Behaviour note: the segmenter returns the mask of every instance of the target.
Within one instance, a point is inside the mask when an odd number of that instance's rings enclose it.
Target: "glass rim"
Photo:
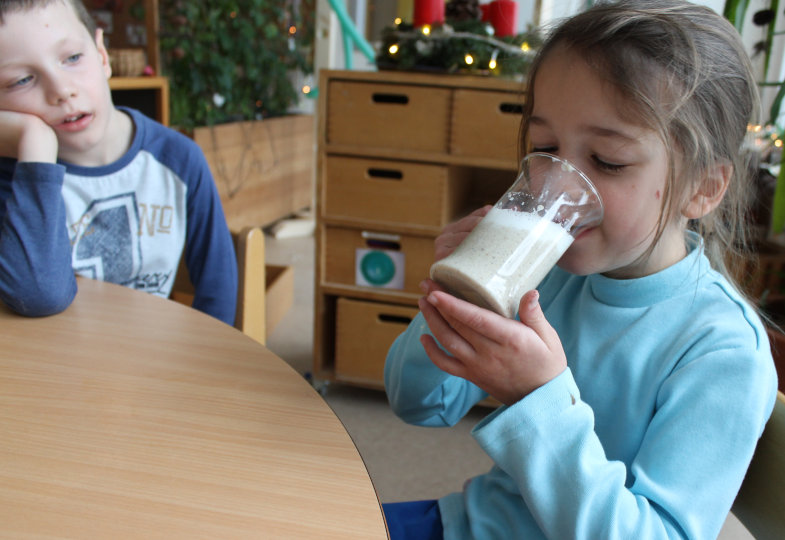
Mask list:
[[[566,164],[574,170],[583,180],[588,186],[591,192],[596,198],[600,207],[601,215],[604,216],[604,203],[596,187],[589,177],[578,167],[570,161],[557,155],[545,152],[531,152],[522,157],[519,167],[519,175],[523,170],[523,166],[524,162],[533,157],[546,157],[554,161]]]

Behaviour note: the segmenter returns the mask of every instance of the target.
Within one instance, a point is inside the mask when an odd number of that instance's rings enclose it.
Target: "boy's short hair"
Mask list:
[[[38,8],[46,7],[56,2],[60,2],[71,6],[78,18],[88,31],[91,37],[95,37],[96,28],[96,23],[81,0],[0,0],[0,25],[5,25],[5,15],[17,12],[23,12]]]

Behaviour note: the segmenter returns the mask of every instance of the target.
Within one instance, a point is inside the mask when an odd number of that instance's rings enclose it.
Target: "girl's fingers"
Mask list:
[[[433,336],[451,355],[461,358],[470,358],[474,356],[475,352],[471,345],[458,333],[452,328],[439,311],[424,298],[419,299],[419,307]]]
[[[441,291],[433,291],[427,297],[427,302],[436,308],[448,324],[470,342],[480,345],[486,340],[496,344],[506,343],[509,339],[510,330],[515,330],[509,326],[513,325],[516,329],[520,324],[488,310],[480,308],[468,302],[463,301]]]

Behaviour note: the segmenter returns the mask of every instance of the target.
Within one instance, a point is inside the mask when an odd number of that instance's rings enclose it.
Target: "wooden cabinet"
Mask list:
[[[427,277],[433,257],[433,241],[446,224],[481,206],[494,203],[514,181],[519,157],[519,135],[523,98],[523,83],[492,78],[396,72],[321,71],[317,136],[315,316],[314,323],[314,376],[318,379],[378,388],[383,388],[383,367],[388,348],[416,314],[420,280]]]

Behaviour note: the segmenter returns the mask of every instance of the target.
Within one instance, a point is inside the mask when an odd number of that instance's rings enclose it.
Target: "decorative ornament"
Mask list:
[[[445,16],[447,20],[454,21],[460,21],[481,20],[483,12],[479,4],[479,0],[449,0],[445,7]]]
[[[542,42],[542,38],[536,29],[522,34],[502,37],[494,36],[494,31],[490,24],[476,19],[462,20],[447,19],[444,24],[416,27],[405,22],[382,30],[382,43],[376,58],[376,63],[379,69],[504,76],[522,78]]]

